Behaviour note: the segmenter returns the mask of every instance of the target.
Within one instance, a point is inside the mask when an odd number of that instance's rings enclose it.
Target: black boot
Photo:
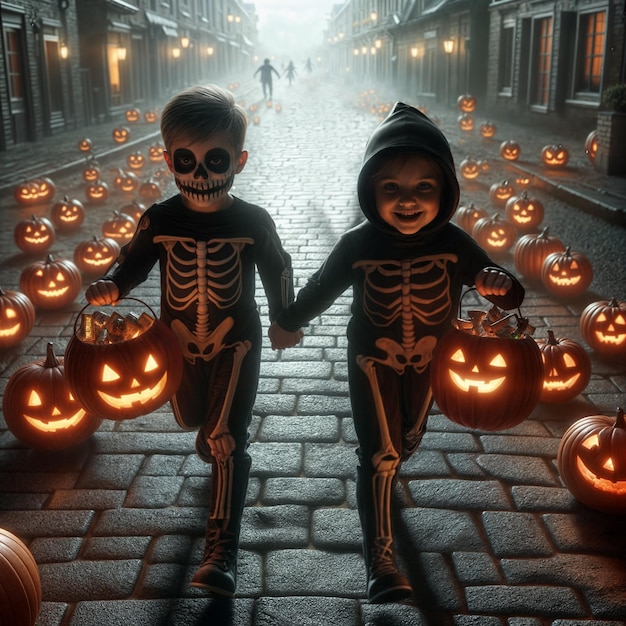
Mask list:
[[[238,459],[229,456],[225,462],[214,461],[211,488],[211,513],[207,522],[206,542],[202,562],[189,584],[221,596],[233,597],[236,589],[237,567],[237,556],[241,521],[246,495],[251,458],[247,453]]]
[[[367,569],[367,596],[370,603],[385,603],[402,601],[412,595],[412,588],[409,582],[400,572],[395,561],[390,510],[390,500],[393,483],[393,476],[384,476],[376,472],[368,471],[363,467],[357,467],[357,502],[363,533],[363,551]]]

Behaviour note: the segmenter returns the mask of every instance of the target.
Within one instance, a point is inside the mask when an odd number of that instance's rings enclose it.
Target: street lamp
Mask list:
[[[126,47],[120,46],[116,49],[116,54],[118,61],[126,61],[127,51]]]
[[[181,44],[182,48],[188,48],[190,44],[190,40],[189,36],[185,35],[181,37]]]
[[[208,56],[212,56],[214,53],[214,47],[212,46],[207,46],[206,51]]]
[[[69,55],[69,50],[68,46],[64,43],[62,42],[60,46],[59,51],[60,57],[64,60],[68,59]]]
[[[454,40],[450,38],[443,40],[443,42],[444,52],[449,55],[453,52],[454,46]]]
[[[175,47],[171,49],[172,57],[176,59],[180,58],[181,52],[180,48],[176,47]]]

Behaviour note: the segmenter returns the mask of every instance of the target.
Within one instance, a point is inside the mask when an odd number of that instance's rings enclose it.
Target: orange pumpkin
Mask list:
[[[114,240],[117,242],[124,242],[128,241],[132,238],[136,228],[136,222],[128,215],[116,210],[114,211],[112,216],[105,220],[102,225],[102,233],[105,238],[109,238]]]
[[[39,186],[37,182],[33,180],[29,180],[21,183],[16,186],[13,193],[15,199],[19,204],[28,206],[35,205],[41,202],[39,194]]]
[[[37,564],[32,554],[25,544],[15,535],[5,529],[0,528],[0,596],[2,600],[0,604],[0,623],[9,625],[32,626],[36,623],[40,611],[42,599],[41,582]]]
[[[476,98],[474,96],[467,94],[461,94],[457,99],[457,106],[459,110],[465,113],[471,113],[476,110],[477,102]]]
[[[140,182],[136,174],[130,172],[126,172],[119,168],[113,180],[114,188],[118,191],[127,194],[132,194],[139,188]]]
[[[512,196],[507,202],[505,206],[505,213],[510,222],[515,226],[518,231],[523,232],[533,231],[543,221],[544,213],[544,207],[541,201],[537,198],[533,197],[529,197],[527,191],[523,191],[517,196]]]
[[[461,131],[465,132],[469,132],[473,131],[475,126],[474,119],[472,115],[468,113],[463,113],[457,117],[457,122],[458,126]]]
[[[162,163],[163,159],[164,146],[159,143],[153,143],[149,148],[148,153],[148,157],[151,162],[155,162]]]
[[[83,170],[83,179],[88,182],[92,182],[98,180],[101,174],[98,162],[92,158],[87,160],[87,164]]]
[[[33,215],[17,223],[14,230],[14,240],[19,249],[29,255],[39,254],[48,250],[54,242],[56,237],[55,227],[50,219]]]
[[[112,132],[113,141],[116,143],[126,143],[130,138],[131,133],[129,128],[125,126],[119,126],[121,127],[114,128]]]
[[[125,204],[120,207],[120,213],[123,213],[129,216],[137,223],[145,211],[147,207],[142,203],[136,200],[132,200],[130,203]]]
[[[615,356],[626,356],[626,301],[613,298],[609,300],[598,300],[587,305],[581,314],[579,322],[580,331],[585,342],[594,350],[599,353]]]
[[[92,140],[88,138],[84,138],[80,139],[77,145],[79,151],[84,152],[89,152],[92,150],[93,146]]]
[[[543,147],[541,151],[541,159],[544,165],[551,168],[564,168],[567,164],[569,160],[569,153],[567,149],[560,144],[551,144]]]
[[[56,203],[51,207],[51,219],[56,228],[62,232],[70,232],[79,229],[85,218],[85,210],[83,205],[78,199],[71,199],[66,195],[63,200]]]
[[[50,202],[53,198],[56,192],[56,187],[54,182],[48,177],[41,177],[34,180],[37,185],[37,193],[39,202]]]
[[[106,273],[107,269],[115,262],[119,255],[120,251],[120,246],[115,240],[110,238],[93,236],[91,239],[85,240],[78,243],[74,250],[73,258],[74,262],[83,274],[90,276],[100,276]]]
[[[504,181],[494,183],[490,186],[489,193],[489,198],[494,205],[503,208],[506,206],[506,202],[515,194],[515,189],[512,183],[508,179],[502,180]]]
[[[140,151],[136,151],[128,155],[127,159],[127,163],[128,167],[132,170],[142,170],[146,163],[145,157]]]
[[[150,201],[155,201],[159,200],[162,196],[162,191],[161,187],[156,178],[151,177],[140,184],[138,192],[140,197],[145,200]]]
[[[593,276],[592,266],[588,258],[580,252],[572,252],[569,246],[564,251],[551,253],[547,256],[542,265],[541,274],[542,283],[549,292],[559,297],[574,297],[584,293],[591,283]]]
[[[29,298],[25,294],[18,291],[9,290],[5,291],[0,288],[0,349],[6,349],[17,345],[28,336],[34,326],[36,314],[35,309]]]
[[[145,122],[150,123],[155,123],[158,119],[158,115],[156,111],[154,110],[150,110],[145,112],[144,117]]]
[[[605,513],[626,514],[626,425],[623,409],[618,408],[615,420],[605,415],[590,415],[577,420],[566,430],[561,439],[557,454],[557,466],[563,482],[573,496],[588,507]]]
[[[489,139],[494,137],[496,133],[497,129],[496,124],[490,121],[486,121],[480,124],[479,130],[483,138]]]
[[[598,149],[598,135],[597,130],[592,130],[587,136],[585,143],[585,152],[590,162],[594,163],[597,155]]]
[[[506,140],[501,143],[499,151],[502,158],[508,161],[517,161],[521,154],[521,148],[518,142],[511,140]]]
[[[108,200],[109,194],[109,186],[103,181],[99,179],[98,180],[90,182],[86,185],[85,190],[86,197],[89,202],[93,204],[103,204]]]
[[[488,213],[486,209],[480,207],[476,207],[473,202],[468,205],[459,206],[455,214],[457,225],[465,231],[471,234],[476,223],[480,218],[488,217]]]
[[[54,310],[62,308],[73,302],[80,292],[82,285],[82,279],[79,269],[72,261],[61,259],[56,260],[49,254],[45,261],[39,261],[25,267],[22,271],[20,277],[20,290],[26,294],[34,305],[42,309]]]
[[[483,249],[494,255],[501,255],[505,253],[513,246],[516,236],[516,232],[514,227],[510,222],[503,218],[498,213],[494,213],[491,217],[480,218],[475,224],[472,233],[473,237]]]
[[[83,442],[95,432],[102,422],[101,418],[92,417],[76,400],[69,389],[64,372],[64,359],[55,357],[53,343],[49,341],[45,359],[40,359],[22,366],[9,378],[3,397],[3,412],[9,429],[20,441],[33,448],[45,450],[61,450],[75,446]]]
[[[140,121],[141,117],[141,113],[139,109],[135,107],[130,107],[125,112],[125,117],[127,122],[132,123],[136,123]]]
[[[479,167],[477,161],[469,157],[467,157],[461,161],[459,165],[459,169],[462,177],[468,180],[473,180],[477,178],[480,173]]]
[[[561,240],[549,234],[549,227],[545,227],[540,234],[533,233],[527,234],[519,238],[515,244],[513,252],[514,264],[517,271],[525,277],[532,280],[541,281],[541,268],[546,257],[553,252],[561,252],[565,250],[565,245]]]

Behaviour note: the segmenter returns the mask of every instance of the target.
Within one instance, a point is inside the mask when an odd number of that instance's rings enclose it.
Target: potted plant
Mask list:
[[[626,175],[626,83],[619,83],[607,87],[602,94],[602,109],[598,111],[598,151],[593,165],[602,172],[611,175]]]

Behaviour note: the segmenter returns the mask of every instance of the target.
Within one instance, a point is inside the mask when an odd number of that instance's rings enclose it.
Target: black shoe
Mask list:
[[[206,590],[216,595],[230,597],[234,597],[236,586],[236,568],[223,560],[219,561],[211,558],[205,560],[195,573],[190,583],[190,586]]]
[[[412,593],[412,587],[406,578],[397,571],[382,574],[381,576],[371,578],[368,583],[367,592],[369,602],[375,604],[384,603],[399,602],[409,597]]]

